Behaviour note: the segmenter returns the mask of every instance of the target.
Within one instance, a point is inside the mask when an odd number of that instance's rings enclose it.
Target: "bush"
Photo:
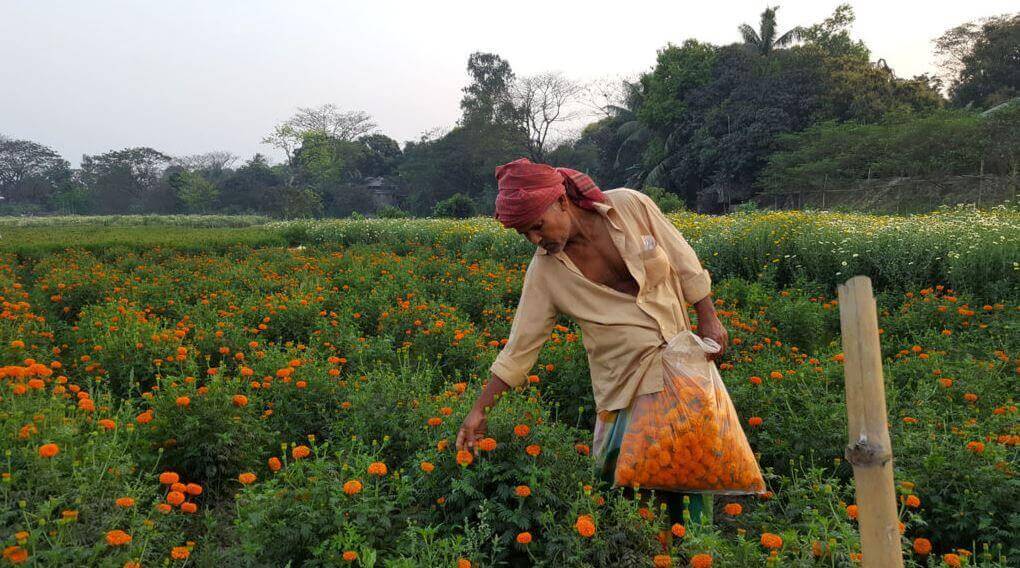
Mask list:
[[[471,217],[476,215],[477,209],[475,202],[465,194],[458,193],[436,204],[433,211],[433,216],[438,217],[456,218],[461,219]]]

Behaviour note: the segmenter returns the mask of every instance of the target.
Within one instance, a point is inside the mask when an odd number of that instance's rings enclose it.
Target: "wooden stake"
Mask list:
[[[888,426],[876,308],[870,279],[865,276],[855,276],[838,286],[849,431],[849,444],[845,451],[846,458],[853,466],[862,550],[862,567],[867,568],[902,568],[903,562],[893,475],[892,452]]]

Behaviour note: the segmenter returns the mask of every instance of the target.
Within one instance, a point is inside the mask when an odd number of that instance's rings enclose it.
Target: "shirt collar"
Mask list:
[[[608,219],[611,227],[618,231],[622,232],[623,230],[617,222],[616,218],[619,214],[618,210],[607,201],[603,202],[594,202],[593,205],[596,211],[604,217]],[[536,250],[538,254],[545,255],[549,254],[547,250],[543,247],[539,246]]]

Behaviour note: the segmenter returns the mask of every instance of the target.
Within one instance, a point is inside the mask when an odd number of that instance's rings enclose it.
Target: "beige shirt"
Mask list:
[[[626,265],[640,288],[636,297],[588,279],[562,250],[552,254],[538,246],[526,270],[521,295],[507,342],[490,367],[491,372],[512,387],[525,383],[543,345],[553,330],[558,314],[566,314],[578,323],[587,353],[597,411],[615,410],[627,407],[636,395],[658,392],[663,389],[661,349],[672,336],[691,327],[684,301],[694,304],[709,295],[711,286],[710,273],[703,268],[690,245],[647,195],[627,187],[604,191],[606,201],[594,205],[608,223],[610,234]]]

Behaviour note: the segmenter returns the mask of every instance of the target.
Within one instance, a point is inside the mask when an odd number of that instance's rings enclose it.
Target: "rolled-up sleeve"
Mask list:
[[[694,304],[708,296],[711,290],[711,277],[709,272],[703,268],[694,250],[678,230],[661,211],[655,202],[648,196],[644,194],[639,194],[648,216],[653,235],[657,242],[662,246],[670,260],[673,267],[679,275],[683,296],[686,301]]]
[[[534,366],[541,348],[552,332],[558,312],[550,297],[549,290],[544,289],[536,267],[537,259],[533,259],[526,271],[519,303],[512,323],[507,342],[490,367],[490,371],[511,387],[516,387],[526,382],[529,370]]]

